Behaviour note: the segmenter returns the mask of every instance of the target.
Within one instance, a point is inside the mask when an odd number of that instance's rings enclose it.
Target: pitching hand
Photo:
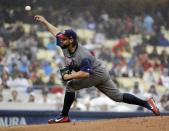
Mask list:
[[[46,20],[43,16],[37,15],[33,17],[35,18],[34,19],[39,22],[44,23],[46,22]]]

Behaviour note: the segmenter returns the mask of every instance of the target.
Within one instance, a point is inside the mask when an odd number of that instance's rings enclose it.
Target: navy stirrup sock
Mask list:
[[[139,98],[131,94],[125,93],[123,95],[123,102],[130,104],[133,104],[141,106],[147,108],[149,108],[148,105],[147,101],[142,100]]]
[[[71,106],[75,98],[75,92],[66,92],[65,95],[63,108],[62,112],[61,112],[63,116],[67,116]]]

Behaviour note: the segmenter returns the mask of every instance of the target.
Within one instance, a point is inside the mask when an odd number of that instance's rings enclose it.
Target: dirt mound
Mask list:
[[[58,124],[47,125],[49,124],[41,125],[35,125],[19,126],[7,128],[0,128],[0,131],[95,131],[93,130],[100,131],[142,131],[167,131],[169,128],[169,116],[157,116],[159,117],[153,116],[155,117],[147,117],[129,118],[114,119],[104,120],[89,121],[81,122],[75,122]]]

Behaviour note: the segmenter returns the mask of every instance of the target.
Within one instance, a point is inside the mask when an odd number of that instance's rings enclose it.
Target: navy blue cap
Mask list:
[[[63,39],[67,38],[71,38],[75,40],[77,40],[77,36],[76,32],[71,29],[67,29],[65,30],[58,35],[57,36],[58,38]]]

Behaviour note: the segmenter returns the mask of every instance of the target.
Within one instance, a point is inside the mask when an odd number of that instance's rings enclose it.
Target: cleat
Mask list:
[[[50,119],[48,120],[48,124],[62,123],[70,122],[70,118],[67,116],[65,116],[59,115],[58,118],[54,119]]]
[[[150,108],[149,109],[155,114],[153,115],[160,116],[160,112],[156,105],[155,104],[154,100],[152,99],[154,98],[148,98],[147,102]]]

